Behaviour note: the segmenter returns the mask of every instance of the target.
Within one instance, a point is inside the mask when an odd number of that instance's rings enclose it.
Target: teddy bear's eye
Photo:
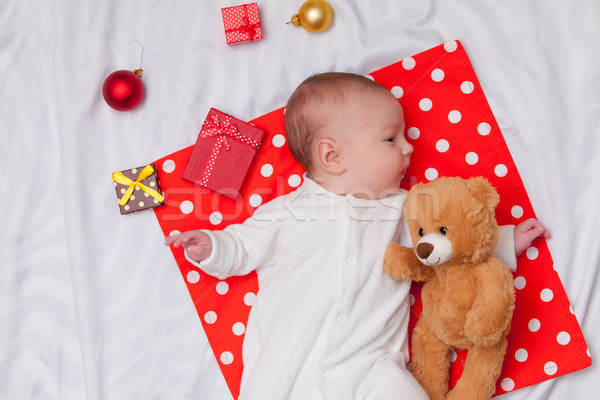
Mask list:
[[[447,227],[442,227],[440,228],[440,232],[442,235],[446,235],[448,230]]]
[[[425,233],[423,228],[420,228],[418,232],[419,236],[423,237]]]

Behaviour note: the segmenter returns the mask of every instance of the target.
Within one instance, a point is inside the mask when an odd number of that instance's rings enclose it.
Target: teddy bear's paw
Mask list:
[[[392,243],[388,246],[384,260],[384,271],[393,278],[397,280],[410,280],[412,275],[412,270],[410,266],[411,262],[414,257],[414,252],[412,249]]]
[[[487,347],[492,346],[499,342],[502,337],[503,331],[497,331],[491,334],[473,333],[469,333],[465,329],[465,335],[472,341],[474,345],[483,347]]]
[[[481,316],[482,314],[471,311],[467,316],[464,328],[464,333],[467,338],[472,341],[474,345],[486,347],[496,344],[502,337],[504,330],[497,322],[491,321]]]

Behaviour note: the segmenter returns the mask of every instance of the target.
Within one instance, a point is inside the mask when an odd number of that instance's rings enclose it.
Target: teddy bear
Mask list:
[[[404,213],[414,248],[409,248],[392,243],[386,251],[384,269],[394,279],[424,282],[421,293],[423,309],[412,334],[412,372],[432,400],[487,400],[493,395],[503,364],[515,301],[515,293],[512,272],[492,253],[499,238],[498,226],[495,217],[495,208],[499,201],[499,195],[489,182],[481,177],[466,179],[455,177],[441,177],[430,182],[417,184],[408,192]],[[468,349],[464,372],[453,389],[449,390],[450,351]]]

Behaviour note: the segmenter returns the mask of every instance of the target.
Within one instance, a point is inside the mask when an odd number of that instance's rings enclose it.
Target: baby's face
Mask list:
[[[337,133],[342,145],[342,157],[346,168],[343,179],[352,186],[350,193],[369,198],[382,198],[397,192],[401,181],[405,175],[414,147],[406,141],[404,133],[405,127],[403,111],[397,100],[384,92],[366,91],[359,93],[352,93],[345,97],[342,109],[343,117],[337,121]]]

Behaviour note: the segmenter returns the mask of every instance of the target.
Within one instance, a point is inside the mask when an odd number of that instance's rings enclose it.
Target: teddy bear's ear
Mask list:
[[[472,195],[480,202],[490,208],[495,208],[498,204],[500,200],[499,196],[497,192],[489,182],[489,181],[482,177],[474,177],[466,180],[466,184],[467,188]]]

